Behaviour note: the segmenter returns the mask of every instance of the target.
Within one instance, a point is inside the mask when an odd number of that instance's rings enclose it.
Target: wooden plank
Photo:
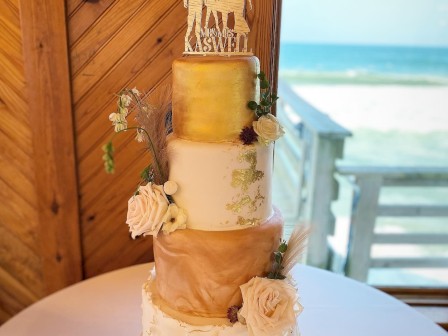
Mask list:
[[[448,206],[436,205],[379,205],[377,216],[382,217],[443,217],[448,216]]]
[[[343,163],[339,163],[337,166],[338,173],[342,175],[353,175],[357,176],[370,175],[380,175],[384,177],[383,186],[390,186],[448,186],[448,167],[430,167],[424,166],[419,167],[417,166],[409,167],[369,166],[360,166]]]
[[[0,166],[4,167],[8,166],[11,168],[4,168],[10,171],[11,174],[15,174],[17,180],[22,181],[23,179],[25,186],[25,190],[21,190],[20,194],[24,194],[26,190],[34,190],[35,177],[32,157],[30,152],[24,152],[15,144],[13,140],[4,133],[2,127],[0,127],[0,149]],[[0,113],[11,113],[8,108],[2,109],[0,105]],[[33,204],[35,200],[27,195],[24,195],[24,198],[28,198]],[[1,176],[5,170],[2,169]]]
[[[0,268],[0,283],[3,285],[1,286],[11,294],[14,294],[15,298],[14,297],[15,303],[19,303],[22,307],[30,304],[38,300],[39,296],[32,292],[28,286],[23,284],[18,281],[16,277],[12,275],[2,268]]]
[[[3,16],[4,12],[0,14],[0,31],[2,31],[2,34],[0,34],[0,41],[1,49],[4,50],[9,47],[10,52],[5,52],[5,54],[9,54],[13,51],[12,57],[15,58],[21,59],[21,47],[20,30],[20,26],[14,22],[9,21]]]
[[[20,21],[18,7],[18,0],[0,0],[0,6],[1,10],[0,15],[0,20],[7,24],[8,28],[11,28],[10,32],[14,32],[17,33],[17,36],[20,36]]]
[[[436,174],[432,175],[428,174],[423,176],[422,173],[416,173],[414,174],[409,174],[405,176],[401,177],[394,177],[384,176],[383,182],[383,186],[390,187],[448,187],[448,175],[444,174]]]
[[[129,1],[123,0],[117,0],[112,8],[103,15],[95,24],[90,26],[88,31],[86,31],[82,39],[79,39],[78,42],[71,46],[70,52],[71,56],[71,65],[72,73],[76,75],[81,69],[104,45],[107,41],[119,31],[122,27],[146,1],[142,0]]]
[[[173,48],[179,49],[182,47],[183,31],[179,30],[174,37],[176,39],[167,41],[168,45],[153,56],[150,45],[148,46],[149,56],[146,55],[140,59],[135,59],[127,57],[114,72],[110,74],[89,92],[89,99],[83,99],[78,108],[79,117],[77,119],[77,129],[81,130],[78,136],[78,151],[81,165],[84,165],[85,155],[90,153],[94,149],[100,148],[104,141],[109,137],[110,131],[110,123],[94,123],[100,120],[106,120],[109,113],[114,110],[115,100],[114,95],[122,88],[127,86],[131,87],[136,86],[143,90],[147,90],[159,84],[159,82],[169,78],[172,60]],[[128,66],[132,66],[132,63],[136,72],[131,71]],[[156,70],[150,65],[157,64]],[[92,139],[101,139],[97,142],[93,142]],[[103,134],[103,137],[98,138],[98,134]],[[84,183],[82,175],[80,184]],[[140,64],[145,61],[148,63]],[[149,60],[145,59],[150,56]]]
[[[375,234],[373,242],[376,244],[437,244],[448,244],[448,234],[401,234],[403,233],[395,234],[386,234]]]
[[[390,177],[394,177],[399,178],[403,176],[416,174],[425,177],[431,178],[434,176],[448,176],[448,167],[438,167],[420,166],[422,167],[414,166],[410,167],[402,166],[363,166],[355,165],[344,163],[339,163],[338,166],[338,170],[341,175],[387,175]]]
[[[39,238],[42,261],[42,280],[47,294],[65,287],[82,279],[81,256],[78,208],[78,197],[75,162],[70,83],[68,60],[65,6],[62,1],[37,3],[32,1],[22,1],[20,5],[23,39],[23,46],[28,99],[32,102],[30,117],[32,128],[35,169],[39,177],[36,181],[36,189],[39,196]]]
[[[67,16],[71,17],[72,16],[84,5],[86,1],[84,0],[66,0]]]
[[[172,15],[181,16],[185,10],[182,6],[175,6],[173,9],[173,2],[149,2],[143,6],[133,19],[126,24],[133,27],[124,27],[114,36],[108,42],[79,73],[74,76],[73,83],[73,96],[75,102],[79,101],[104,75],[110,72],[113,67],[117,62],[135,49],[141,48],[140,40],[150,41],[153,47],[157,45],[163,45],[165,37],[171,35],[173,30],[177,30],[171,19]],[[168,13],[171,16],[167,17]]]
[[[448,258],[444,257],[437,258],[435,257],[427,258],[373,258],[370,262],[370,267],[375,268],[444,268],[448,267]]]
[[[337,198],[338,190],[338,186],[337,182],[334,178],[335,162],[337,158],[341,157],[343,150],[343,140],[329,139],[320,135],[315,133],[310,155],[310,171],[309,182],[307,186],[307,196],[304,220],[312,224],[312,230],[309,239],[308,244],[307,263],[316,267],[327,268],[329,260],[329,249],[326,238],[334,233],[334,217],[331,211],[331,204],[333,200]]]
[[[80,143],[84,138],[84,131],[79,137],[79,148],[79,153],[85,155],[79,162],[80,171],[85,172],[80,177],[81,192],[84,204],[96,204],[101,198],[100,196],[102,188],[98,186],[109,186],[111,179],[104,172],[103,162],[101,158],[103,154],[101,148],[104,143],[109,140],[112,134],[112,128],[106,113],[102,119],[97,120],[97,130],[106,126],[106,133],[102,136],[98,138],[98,134],[95,134],[95,130],[92,131],[90,143]],[[117,171],[126,171],[130,169],[137,169],[135,163],[139,160],[141,169],[150,163],[150,155],[143,155],[142,148],[133,139],[133,135],[122,135],[114,140],[116,150],[117,166]],[[170,80],[168,73],[157,85],[162,85]],[[83,151],[84,147],[90,146],[93,141],[96,145],[91,150]],[[140,171],[136,176],[134,175],[133,181],[137,181]],[[90,132],[93,127],[89,127],[86,131]],[[95,142],[91,139],[99,139],[99,142]],[[88,136],[85,140],[88,141]],[[126,147],[126,154],[124,154],[125,150]]]
[[[38,254],[27,246],[22,241],[22,237],[14,235],[4,228],[5,227],[0,226],[0,251],[8,251],[8,253],[0,253],[0,263],[2,271],[10,273],[30,294],[33,297],[42,297],[44,293],[41,272],[42,263]],[[2,287],[5,285],[2,282]]]
[[[70,45],[73,45],[100,16],[107,10],[108,10],[112,3],[116,3],[116,0],[98,0],[94,2],[85,1],[83,5],[78,8],[76,12],[69,16],[68,24],[69,42]],[[73,3],[75,1],[68,1],[69,3]]]
[[[373,241],[379,195],[382,182],[381,176],[371,175],[358,177],[357,182],[359,189],[359,193],[354,195],[354,199],[353,210],[350,227],[348,254],[346,268],[346,274],[350,277],[363,282],[367,281],[368,272],[370,261],[371,246]]]

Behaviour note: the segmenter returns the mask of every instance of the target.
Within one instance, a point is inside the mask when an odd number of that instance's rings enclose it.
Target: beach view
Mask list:
[[[405,45],[409,32],[402,33],[403,44],[383,38],[384,45],[375,43],[382,40],[372,32],[372,27],[365,27],[358,23],[366,36],[364,43],[348,43],[347,35],[356,35],[348,33],[338,39],[332,32],[326,32],[329,42],[322,42],[325,33],[301,32],[299,37],[293,39],[290,34],[281,45],[279,79],[291,86],[295,93],[321,112],[326,114],[337,123],[352,132],[352,136],[345,141],[345,151],[341,163],[360,166],[448,167],[448,35],[446,35],[446,45],[424,45],[425,40],[415,45]],[[369,270],[368,283],[381,286],[425,286],[442,287],[448,285],[448,268],[426,268],[416,269],[377,268]],[[421,233],[444,234],[448,233],[447,217],[383,217],[376,220],[375,233]],[[379,203],[447,205],[448,191],[447,187],[433,188],[406,187],[402,188],[382,188]],[[448,258],[448,244],[414,245],[384,245],[372,246],[371,257],[419,257],[426,256]],[[347,178],[339,176],[339,199],[332,205],[336,219],[336,235],[341,242],[348,239],[349,226],[353,193]],[[289,204],[284,211],[295,212]],[[301,1],[302,6],[309,8],[309,2]],[[302,28],[310,29],[309,24],[304,23]],[[312,41],[312,34],[316,35],[316,43]],[[277,173],[275,178],[282,179],[281,174]],[[285,23],[287,30],[293,25]],[[309,20],[302,16],[303,21]]]

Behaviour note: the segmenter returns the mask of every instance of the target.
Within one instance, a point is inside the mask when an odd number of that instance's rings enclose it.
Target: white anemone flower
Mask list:
[[[186,229],[187,214],[186,214],[185,210],[181,209],[174,203],[169,205],[168,209],[163,219],[164,223],[162,227],[163,234],[169,234],[177,230],[182,229]]]

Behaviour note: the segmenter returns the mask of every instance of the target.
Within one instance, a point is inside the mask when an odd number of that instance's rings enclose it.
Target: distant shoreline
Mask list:
[[[395,44],[374,44],[352,43],[326,43],[304,42],[281,41],[281,47],[288,46],[298,45],[303,46],[315,46],[322,47],[320,46],[339,47],[349,47],[372,48],[386,48],[419,49],[448,50],[448,46],[436,45],[409,45],[403,44],[399,45]]]
[[[350,70],[343,72],[319,72],[311,71],[289,70],[291,71],[279,70],[279,78],[293,85],[303,84],[340,85],[370,85],[374,86],[381,85],[426,86],[448,86],[448,77],[436,76],[414,75],[383,73],[373,73],[362,71]]]
[[[305,44],[282,44],[280,52],[280,77],[293,84],[325,84],[338,85],[342,84],[365,85],[396,85],[419,86],[448,86],[448,48],[413,47],[407,46],[389,46]]]

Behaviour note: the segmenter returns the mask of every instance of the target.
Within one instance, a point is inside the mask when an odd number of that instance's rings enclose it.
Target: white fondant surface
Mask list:
[[[267,146],[258,144],[246,146],[238,143],[215,143],[193,142],[172,137],[169,141],[170,169],[169,179],[178,183],[179,189],[173,197],[177,205],[188,212],[187,228],[210,231],[221,231],[243,229],[263,222],[272,215],[272,200],[271,189],[273,145]],[[246,184],[247,188],[240,185],[234,186],[235,174],[247,172],[249,177],[251,169],[262,173],[262,177],[252,182]],[[256,163],[255,170],[247,159],[247,153],[256,151]]]

